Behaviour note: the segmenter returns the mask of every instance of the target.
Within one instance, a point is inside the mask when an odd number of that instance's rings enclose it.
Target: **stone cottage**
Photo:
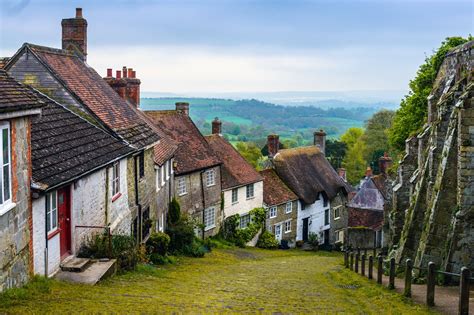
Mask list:
[[[321,244],[330,245],[335,243],[339,236],[339,227],[336,227],[338,214],[346,212],[347,195],[352,190],[351,186],[340,177],[327,160],[325,156],[325,134],[322,130],[314,133],[314,145],[289,149],[277,150],[279,146],[279,139],[277,135],[269,135],[267,144],[271,163],[276,173],[291,190],[297,195],[299,200],[297,228],[297,240],[307,241],[311,232],[317,235]],[[336,213],[332,220],[331,213]]]
[[[14,80],[4,71],[0,69],[0,147],[2,151],[0,158],[1,167],[0,172],[0,292],[6,289],[22,285],[27,282],[32,272],[33,254],[31,250],[31,245],[33,236],[32,231],[31,195],[30,188],[32,172],[31,163],[31,119],[41,114],[41,108],[45,105],[32,95],[30,89]]]
[[[299,207],[299,203],[297,195],[280,179],[273,169],[266,169],[259,172],[263,178],[263,195],[265,208],[267,209],[267,214],[266,227],[268,231],[272,232],[279,243],[283,241],[286,242],[289,247],[294,247],[296,243],[296,237],[297,231],[296,226],[298,219],[297,215]]]
[[[420,133],[406,141],[406,153],[400,164],[393,194],[393,207],[390,216],[390,230],[392,234],[392,255],[399,263],[407,258],[413,259],[416,267],[426,268],[428,261],[434,261],[440,269],[457,272],[464,266],[474,269],[474,83],[474,40],[448,52],[437,75],[434,86],[428,99],[428,109],[427,122]]]
[[[221,134],[221,129],[222,123],[216,118],[212,123],[212,134],[205,137],[211,148],[222,163],[221,168],[221,183],[223,202],[223,214],[224,218],[237,214],[240,215],[240,228],[246,228],[251,219],[249,213],[252,209],[262,207],[263,205],[263,181],[260,175]]]
[[[62,49],[52,48],[29,44],[24,44],[14,56],[5,64],[5,69],[18,80],[35,88],[103,130],[124,141],[135,151],[134,155],[129,157],[124,165],[120,164],[120,172],[126,171],[126,182],[122,183],[122,189],[128,188],[128,204],[130,215],[125,224],[139,242],[145,239],[151,228],[151,223],[157,219],[155,156],[154,146],[159,143],[160,137],[141,112],[127,100],[135,98],[129,97],[125,100],[93,69],[86,63],[87,51],[87,22],[82,15],[82,9],[77,9],[75,18],[62,20]],[[114,201],[123,197],[123,193],[117,192]],[[131,94],[138,89],[127,89]]]
[[[176,109],[163,111],[144,111],[156,125],[161,127],[165,135],[179,146],[174,155],[174,193],[181,206],[181,210],[187,213],[203,226],[203,231],[195,231],[201,238],[217,234],[223,219],[223,211],[221,201],[221,162],[189,116],[189,103],[176,103]]]

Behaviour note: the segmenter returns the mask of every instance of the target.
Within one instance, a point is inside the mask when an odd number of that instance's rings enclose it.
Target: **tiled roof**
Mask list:
[[[37,189],[44,190],[65,183],[106,165],[119,158],[135,152],[130,146],[99,128],[93,125],[54,101],[36,92],[37,97],[44,101],[47,105],[43,108],[42,115],[33,118],[31,135],[32,148],[33,182]]]
[[[264,203],[269,206],[278,205],[290,201],[298,199],[297,195],[280,179],[273,169],[267,169],[259,172],[263,177],[263,195]]]
[[[356,194],[350,201],[347,206],[350,207],[360,209],[366,209],[377,210],[384,211],[384,198],[382,194],[377,187],[372,179],[367,177],[361,185],[359,190]]]
[[[0,69],[3,69],[6,64],[9,60],[11,58],[7,57],[0,57]]]
[[[218,158],[214,153],[210,146],[192,121],[190,117],[183,113],[172,110],[166,111],[145,111],[152,121],[160,127],[165,134],[179,146],[174,156],[176,163],[176,174],[183,174],[207,168],[221,164]]]
[[[278,175],[306,204],[310,204],[314,203],[319,193],[324,192],[330,199],[334,198],[341,189],[347,193],[352,190],[351,186],[345,182],[341,178],[327,160],[320,150],[315,146],[309,146],[280,150],[273,159],[273,164]]]
[[[13,78],[8,75],[4,70],[0,70],[0,113],[13,112],[13,111],[35,109],[41,108],[45,104],[36,97],[30,88],[18,82]]]
[[[76,56],[66,51],[57,49],[27,44],[26,45],[51,71],[54,76],[84,105],[108,127],[130,144],[137,148],[142,148],[158,141],[159,137],[145,121],[141,118],[138,110],[119,96],[94,69],[89,66]]]
[[[161,166],[168,160],[173,157],[178,147],[178,145],[172,140],[167,137],[164,133],[158,126],[153,126],[156,128],[155,132],[157,132],[160,137],[159,143],[154,145],[154,159],[155,163]]]
[[[365,227],[370,228],[374,230],[378,230],[382,229],[384,216],[383,211],[377,211],[365,209],[359,209],[349,208],[348,227]]]
[[[221,169],[222,189],[229,189],[235,187],[257,182],[262,180],[262,178],[258,172],[249,164],[231,144],[220,135],[216,134],[212,134],[205,137],[216,155],[223,162]]]

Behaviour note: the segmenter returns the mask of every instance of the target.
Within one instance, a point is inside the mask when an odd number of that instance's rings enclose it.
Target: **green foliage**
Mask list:
[[[235,247],[234,243],[228,241],[221,236],[223,235],[215,235],[217,236],[212,236],[207,238],[205,241],[205,245],[210,249],[215,249],[213,248],[222,249],[230,249]]]
[[[170,243],[170,238],[168,234],[161,232],[153,232],[150,236],[146,243],[147,251],[149,253],[156,253],[163,256],[167,254],[169,245]]]
[[[251,142],[237,142],[236,147],[237,151],[244,157],[246,161],[252,165],[253,167],[257,169],[259,164],[259,160],[263,158],[263,156],[260,149],[259,149],[255,143]]]
[[[310,232],[308,236],[308,243],[315,249],[317,249],[319,245],[319,238],[317,233],[311,232]]]
[[[265,249],[277,249],[278,247],[278,242],[275,238],[275,235],[266,230],[259,236],[259,237],[258,241],[256,245],[257,247]]]
[[[348,148],[353,147],[357,141],[361,138],[364,132],[365,131],[361,128],[352,127],[347,130],[340,138],[340,140],[344,143],[345,143]]]
[[[25,300],[33,298],[39,295],[50,293],[51,289],[50,286],[51,280],[45,277],[34,275],[33,277],[27,284],[20,288],[14,288],[8,289],[0,293],[0,305],[7,307],[13,306]]]
[[[346,154],[347,149],[347,145],[343,142],[341,141],[328,139],[326,142],[326,157],[331,164],[335,169],[339,168],[342,166],[342,162]]]
[[[179,203],[174,196],[171,202],[170,201],[169,210],[167,215],[168,223],[171,224],[175,224],[179,222],[181,218],[181,212]]]
[[[434,54],[425,59],[425,63],[420,66],[414,79],[411,80],[409,84],[410,91],[401,102],[400,107],[396,113],[391,127],[388,134],[390,145],[395,149],[401,151],[404,149],[406,139],[410,136],[415,134],[420,131],[427,118],[427,108],[428,104],[427,99],[432,89],[438,72],[447,52],[453,48],[466,42],[472,38],[465,39],[461,37],[448,37],[441,45]]]
[[[240,228],[240,215],[238,214],[229,217],[224,220],[224,224],[221,230],[221,235],[225,240],[234,244],[240,247],[245,247],[245,244],[254,238],[257,234],[264,226],[265,221],[266,217],[266,212],[264,208],[255,208],[249,212],[251,219],[250,223],[248,224],[246,228]]]
[[[195,238],[194,229],[195,225],[193,221],[187,216],[183,215],[178,222],[173,224],[168,223],[166,232],[170,237],[169,251],[174,254],[182,254],[186,255],[189,248],[189,245],[193,243]]]
[[[366,145],[362,138],[363,134],[363,130],[360,128],[350,128],[342,137],[341,135],[341,140],[347,145],[348,149],[344,158],[342,165],[346,170],[347,179],[350,183],[355,184],[358,182],[363,175],[366,169],[367,163],[364,157],[364,153],[366,150]]]
[[[98,234],[90,238],[79,250],[78,257],[101,259],[99,258],[108,258],[117,259],[117,264],[121,270],[134,270],[140,259],[139,249],[134,238],[132,236],[124,235],[112,235],[110,244],[108,234],[104,233],[105,234]]]

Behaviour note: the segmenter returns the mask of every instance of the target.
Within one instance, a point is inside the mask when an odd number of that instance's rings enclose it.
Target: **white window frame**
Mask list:
[[[54,232],[58,229],[58,199],[57,192],[56,190],[46,194],[47,201],[46,199],[46,216],[47,218],[45,223],[46,225],[47,234],[50,234]]]
[[[156,172],[156,191],[158,192],[161,188],[161,182],[160,178],[161,168],[159,167],[157,167],[155,168]]]
[[[164,164],[160,167],[161,171],[161,185],[164,186],[165,184],[165,168]]]
[[[334,220],[336,220],[340,219],[340,210],[342,207],[343,206],[338,206],[334,208]],[[336,214],[337,212],[337,216]]]
[[[116,196],[120,194],[120,161],[116,161],[112,166],[112,197]]]
[[[174,159],[172,158],[170,161],[170,167],[171,175],[175,174],[174,173],[174,165],[173,167],[174,163]]]
[[[292,212],[292,202],[290,201],[291,202],[287,202],[285,206],[285,213],[287,214]]]
[[[254,198],[255,194],[254,193],[254,185],[253,183],[251,184],[246,185],[246,198],[247,200],[250,199]],[[251,191],[251,195],[250,193]]]
[[[168,161],[170,160],[166,161],[166,180],[169,180],[170,176],[170,161]]]
[[[277,206],[273,206],[269,208],[269,218],[276,218],[277,216],[278,211]]]
[[[187,194],[187,190],[186,179],[185,177],[181,177],[177,179],[177,190],[178,196],[182,196]]]
[[[12,193],[11,176],[12,178],[11,165],[12,160],[11,151],[11,141],[10,122],[6,121],[0,123],[0,146],[1,150],[0,157],[0,178],[1,182],[0,187],[0,216],[12,209],[15,205],[12,201]],[[4,147],[4,134],[5,130],[7,135],[6,140],[7,141],[6,148],[7,151],[5,156]],[[8,161],[6,163],[4,157],[8,157]],[[6,189],[5,181],[7,184],[9,189]],[[7,176],[7,181],[4,180]],[[6,194],[9,197],[5,198]]]
[[[215,207],[210,207],[204,210],[204,222],[203,222],[205,227],[204,230],[207,231],[211,229],[216,227],[215,218]]]
[[[291,232],[291,221],[293,220],[289,220],[285,221],[283,225],[285,235],[287,233],[289,233]]]
[[[238,190],[239,190],[238,188],[234,188],[233,190],[232,188],[231,195],[231,203],[233,204],[237,204],[238,202]],[[234,191],[235,193],[235,201],[234,198]]]
[[[251,216],[248,212],[247,214],[241,215],[240,218],[239,222],[239,226],[241,229],[246,228],[247,228],[249,224],[250,224],[252,220],[251,221]]]
[[[206,170],[206,186],[209,187],[214,186],[216,184],[215,181],[215,170],[213,169],[208,169],[210,170]]]

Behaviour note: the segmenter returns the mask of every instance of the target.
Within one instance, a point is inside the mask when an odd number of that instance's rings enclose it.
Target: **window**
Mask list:
[[[335,232],[335,242],[343,242],[344,235],[344,231],[342,230],[340,230]]]
[[[160,190],[161,186],[161,168],[159,167],[157,168],[156,169],[156,183],[157,191]]]
[[[182,177],[178,179],[177,187],[178,195],[181,196],[186,194],[187,193],[187,189],[185,179],[185,177]]]
[[[285,213],[291,213],[292,211],[292,202],[287,202],[289,203],[286,203]]]
[[[170,173],[173,174],[174,174],[174,166],[173,168],[174,163],[174,159],[171,159],[170,162]]]
[[[1,170],[0,171],[0,206],[6,204],[11,203],[11,169],[10,158],[11,154],[10,145],[10,128],[8,122],[4,122],[0,124],[1,135],[0,140],[1,144],[0,144],[2,152],[0,159]],[[0,209],[0,214],[2,214],[1,211]]]
[[[209,187],[215,185],[215,171],[212,169],[206,171],[206,186]]]
[[[161,182],[162,184],[161,183],[162,187],[165,183],[165,178],[166,174],[165,176],[166,171],[165,164],[164,164],[160,167],[161,171]]]
[[[326,207],[328,206],[328,199],[323,193],[323,206]]]
[[[249,199],[253,198],[254,196],[254,184],[250,184],[246,186],[246,198]]]
[[[324,213],[324,223],[325,225],[329,225],[329,209],[326,209]]]
[[[339,207],[334,208],[334,219],[336,220],[340,218],[340,210],[341,206],[337,206]]]
[[[167,179],[169,179],[171,174],[172,174],[172,164],[170,160],[169,160],[166,162],[167,166]]]
[[[301,210],[305,210],[306,206],[306,205],[302,200],[301,202]]]
[[[246,214],[248,215],[244,215],[240,217],[240,228],[246,228],[251,221],[251,217],[250,214]]]
[[[47,231],[48,233],[53,232],[57,229],[58,225],[58,219],[57,198],[57,193],[58,192],[54,191],[46,195],[46,225]]]
[[[277,208],[278,207],[274,206],[270,208],[269,213],[270,214],[270,218],[275,218],[277,215]]]
[[[291,232],[291,220],[287,220],[289,221],[285,221],[284,224],[284,232],[287,233]]]
[[[144,153],[143,151],[138,155],[139,173],[139,177],[140,179],[144,178],[145,174],[145,162]]]
[[[117,162],[113,164],[112,185],[112,195],[114,196],[120,193],[120,162]]]
[[[238,188],[234,188],[236,189],[232,189],[232,203],[234,204],[238,202]]]
[[[215,227],[215,208],[213,207],[209,208],[204,210],[204,221],[205,229],[206,231],[210,229]]]

